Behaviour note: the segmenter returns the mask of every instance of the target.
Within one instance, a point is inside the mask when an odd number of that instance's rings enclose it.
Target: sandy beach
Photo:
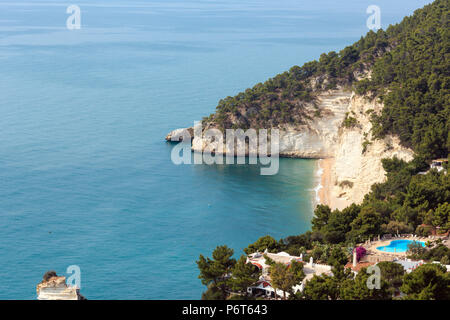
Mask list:
[[[350,197],[346,196],[348,189],[344,189],[338,186],[336,182],[336,176],[340,176],[336,171],[336,162],[335,158],[327,158],[319,160],[319,167],[318,171],[321,176],[321,185],[318,191],[318,203],[328,205],[332,210],[337,209],[341,210],[347,207],[352,203],[357,202]],[[362,192],[360,187],[354,186],[351,192],[358,192],[367,193],[367,191]]]
[[[326,158],[328,159],[323,159],[319,160],[319,165],[321,173],[321,187],[318,192],[319,199],[319,203],[322,204],[326,204],[330,206],[331,206],[332,199],[331,194],[331,173],[334,160],[333,158]]]

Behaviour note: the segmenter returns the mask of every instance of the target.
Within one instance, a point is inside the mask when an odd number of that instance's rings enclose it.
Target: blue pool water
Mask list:
[[[408,249],[408,245],[412,243],[412,242],[416,242],[423,246],[424,248],[425,244],[425,243],[421,241],[405,240],[392,240],[388,246],[381,246],[377,247],[378,250],[386,252],[406,252]]]
[[[223,1],[188,0],[178,1],[109,0],[43,1],[0,0],[0,299],[35,299],[35,287],[46,270],[53,269],[64,276],[67,266],[78,265],[81,269],[81,292],[89,299],[199,299],[203,289],[195,262],[200,254],[209,255],[217,245],[229,244],[239,256],[243,248],[261,236],[269,234],[278,239],[309,230],[312,213],[315,160],[282,159],[277,176],[260,176],[256,166],[175,166],[170,160],[172,145],[164,142],[164,135],[175,128],[189,126],[214,111],[219,99],[232,95],[291,67],[319,57],[321,52],[339,49],[357,40],[366,32],[367,7],[372,1],[227,0]],[[411,0],[393,1],[381,0],[383,27],[400,19],[428,1]],[[67,5],[75,3],[81,8],[81,30],[66,30]]]

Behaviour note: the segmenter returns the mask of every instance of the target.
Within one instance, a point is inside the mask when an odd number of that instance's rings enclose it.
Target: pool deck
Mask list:
[[[397,240],[401,240],[422,241],[426,243],[428,241],[434,241],[438,239],[442,239],[444,245],[450,248],[450,240],[447,235],[443,237],[441,236],[417,237],[409,236],[403,236],[399,237],[393,237],[389,239],[377,240],[372,241],[359,244],[367,249],[367,253],[361,260],[362,263],[368,262],[371,263],[376,263],[386,261],[403,260],[407,258],[407,252],[389,252],[378,250],[377,247],[381,246],[385,246],[389,245],[391,241]]]
[[[392,260],[395,258],[405,258],[408,254],[405,252],[390,252],[379,250],[378,251],[377,247],[384,246],[388,246],[391,241],[398,240],[403,240],[420,241],[425,242],[433,240],[431,238],[423,237],[393,237],[390,239],[373,241],[362,244],[366,249],[368,254],[367,257],[370,259],[371,254],[375,260],[379,261],[383,261]]]

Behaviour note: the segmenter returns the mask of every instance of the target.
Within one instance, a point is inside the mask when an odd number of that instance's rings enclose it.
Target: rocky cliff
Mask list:
[[[318,95],[314,104],[306,107],[310,116],[302,125],[285,125],[279,127],[280,133],[280,156],[302,158],[326,159],[327,170],[323,172],[322,189],[320,202],[340,209],[354,202],[359,204],[363,199],[364,195],[370,191],[370,186],[375,183],[384,181],[385,173],[380,159],[396,157],[409,161],[413,158],[413,151],[401,146],[397,137],[387,135],[384,139],[372,140],[370,117],[372,113],[380,113],[383,107],[382,103],[340,88],[323,92]],[[198,152],[208,150],[217,150],[218,141],[212,141],[202,136],[195,136],[192,141],[192,150]],[[169,134],[165,139],[170,140],[179,135],[184,130],[177,129]],[[255,153],[247,144],[246,154]],[[227,152],[226,145],[223,145],[223,153]],[[188,132],[192,132],[191,127]]]
[[[329,170],[325,172],[322,180],[323,194],[320,201],[334,208],[341,209],[353,203],[360,203],[369,191],[372,184],[385,181],[385,173],[380,159],[396,157],[408,161],[413,159],[413,151],[400,145],[400,141],[396,136],[388,135],[382,139],[372,139],[371,129],[372,125],[370,118],[371,114],[381,112],[383,105],[375,100],[371,100],[353,93],[350,98],[347,110],[348,116],[354,119],[349,126],[341,125],[337,127],[337,138],[332,157],[328,160]]]
[[[448,60],[445,55],[448,50],[448,28],[449,0],[435,0],[398,24],[392,25],[386,30],[370,31],[358,41],[337,52],[321,53],[320,58],[292,68],[231,97],[227,97],[219,101],[214,114],[204,118],[203,125],[204,129],[254,128],[279,129],[279,152],[281,156],[324,159],[320,163],[324,172],[322,182],[321,201],[335,208],[341,208],[353,202],[360,203],[372,184],[383,181],[386,177],[380,159],[396,156],[407,161],[412,159],[413,151],[402,146],[411,146],[420,158],[429,160],[448,156],[449,149],[449,133],[448,73],[442,71],[448,69]],[[213,137],[196,136],[192,141],[192,150],[232,154],[220,140]],[[255,154],[258,147],[249,143],[244,153]],[[373,139],[371,132],[373,122],[376,126],[377,139]],[[368,97],[378,97],[384,104]],[[167,137],[172,139],[177,131]]]
[[[66,278],[63,276],[54,276],[50,278],[45,280],[44,280],[36,286],[37,296],[37,300],[86,300],[80,293],[78,287],[67,286],[66,282]]]

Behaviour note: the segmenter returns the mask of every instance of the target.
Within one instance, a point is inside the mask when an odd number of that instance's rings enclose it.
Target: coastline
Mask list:
[[[322,182],[323,170],[321,166],[321,163],[322,159],[318,159],[316,162],[316,167],[314,170],[314,188],[312,189],[313,193],[312,203],[313,205],[313,210],[314,210],[316,206],[322,203],[322,200],[320,196],[321,192],[323,188]]]
[[[332,206],[332,200],[330,196],[331,194],[331,171],[334,160],[333,158],[327,158],[325,159],[320,159],[318,162],[318,166],[317,173],[320,177],[320,182],[316,189],[317,195],[318,204],[323,204],[327,205]]]

